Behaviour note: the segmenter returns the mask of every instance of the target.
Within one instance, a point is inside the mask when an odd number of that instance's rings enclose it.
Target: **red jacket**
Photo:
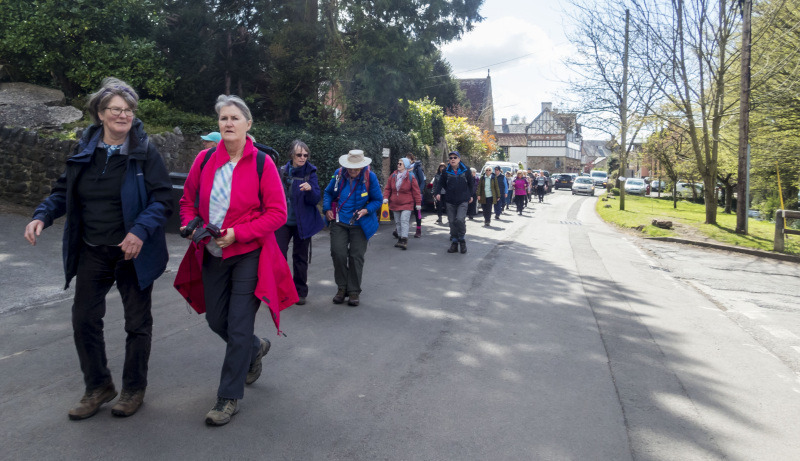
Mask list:
[[[256,162],[257,150],[248,137],[242,157],[233,170],[230,206],[223,222],[222,229],[233,229],[236,241],[228,247],[222,249],[223,259],[242,254],[261,248],[255,296],[267,304],[277,328],[279,328],[279,312],[297,302],[298,297],[288,265],[275,241],[274,232],[286,222],[287,216],[286,200],[278,172],[270,157],[266,156],[262,176],[259,184]],[[201,171],[200,166],[206,154],[206,150],[200,152],[193,163],[185,183],[183,196],[180,201],[180,219],[183,227],[198,215],[208,223],[210,197],[214,176],[217,169],[229,161],[230,157],[222,141]],[[179,267],[174,286],[198,313],[204,313],[206,309],[201,275],[202,261],[206,240],[199,244],[191,243]],[[194,206],[199,188],[199,209]]]
[[[407,170],[408,174],[400,187],[400,191],[398,191],[396,186],[397,176],[397,170],[392,174],[387,182],[383,192],[383,198],[389,200],[389,207],[391,211],[413,210],[416,205],[421,205],[421,197],[418,182],[412,174],[410,170]]]

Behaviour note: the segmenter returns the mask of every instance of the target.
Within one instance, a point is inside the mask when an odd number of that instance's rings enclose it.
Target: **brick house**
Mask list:
[[[478,126],[481,130],[485,130],[491,133],[494,129],[494,117],[491,78],[487,73],[487,78],[469,79],[459,79],[458,82],[461,90],[470,104],[469,108],[466,115],[470,122]]]

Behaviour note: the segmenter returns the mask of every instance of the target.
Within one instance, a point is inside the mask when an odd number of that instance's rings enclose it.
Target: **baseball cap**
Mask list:
[[[206,135],[201,137],[202,140],[207,141],[217,142],[217,143],[221,141],[221,134],[218,132],[211,132]]]

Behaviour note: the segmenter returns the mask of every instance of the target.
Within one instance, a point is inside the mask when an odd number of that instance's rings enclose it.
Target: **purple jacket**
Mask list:
[[[295,216],[299,234],[302,239],[310,238],[324,227],[324,222],[317,206],[321,198],[321,193],[316,172],[318,168],[307,162],[303,167],[294,170],[290,185],[287,189],[287,195],[291,201],[292,206]],[[292,162],[287,162],[280,170],[281,178],[285,186],[289,180],[287,176]],[[306,192],[300,190],[299,185],[307,181],[312,189]]]

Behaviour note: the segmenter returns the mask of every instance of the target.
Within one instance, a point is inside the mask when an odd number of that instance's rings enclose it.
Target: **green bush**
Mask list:
[[[218,125],[216,117],[212,114],[206,115],[202,115],[191,113],[181,111],[172,107],[168,104],[159,100],[153,100],[141,99],[139,103],[137,115],[145,124],[145,128],[148,133],[159,133],[167,131],[172,131],[175,127],[179,127],[185,135],[198,135],[217,130]]]
[[[615,187],[610,190],[610,193],[611,191],[612,195],[619,196],[620,194],[620,189]]]

